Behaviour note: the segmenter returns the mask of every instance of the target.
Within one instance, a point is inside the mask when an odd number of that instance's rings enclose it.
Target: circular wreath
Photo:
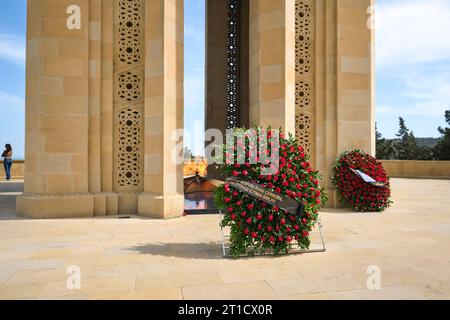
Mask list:
[[[360,150],[353,150],[342,153],[336,161],[333,170],[332,181],[336,187],[338,196],[341,201],[349,203],[356,211],[365,212],[381,212],[388,208],[392,202],[390,199],[391,195],[390,183],[387,174],[380,161]],[[366,182],[352,170],[359,170],[372,178],[377,182],[378,186]]]
[[[312,169],[309,159],[304,150],[292,136],[286,138],[280,130],[279,141],[279,150],[272,146],[271,152],[279,152],[279,162],[278,171],[272,175],[261,175],[261,169],[269,164],[249,164],[247,158],[245,164],[228,164],[221,166],[225,177],[234,177],[255,182],[273,192],[295,199],[299,204],[303,204],[304,209],[302,214],[292,214],[280,208],[258,200],[246,194],[234,189],[226,183],[216,189],[214,197],[216,206],[223,212],[224,216],[220,227],[230,227],[230,255],[236,257],[246,254],[262,254],[269,252],[276,255],[289,252],[295,245],[303,249],[309,248],[310,243],[309,234],[318,219],[318,211],[327,199],[324,191],[319,184],[320,177],[318,172]],[[234,160],[239,149],[247,155],[258,147],[247,140],[234,148]],[[256,127],[258,137],[265,133],[269,144],[272,130]],[[242,134],[245,129],[235,129],[235,135]],[[259,138],[258,145],[263,141]]]

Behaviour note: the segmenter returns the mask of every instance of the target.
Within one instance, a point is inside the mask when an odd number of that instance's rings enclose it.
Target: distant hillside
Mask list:
[[[419,147],[428,147],[432,148],[436,146],[439,140],[439,138],[416,138],[417,143]],[[386,139],[395,143],[399,143],[400,141],[400,139]]]

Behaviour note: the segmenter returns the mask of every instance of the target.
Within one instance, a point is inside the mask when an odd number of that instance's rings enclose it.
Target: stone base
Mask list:
[[[45,195],[35,194],[27,194],[17,197],[16,204],[17,211],[28,218],[35,219],[79,218],[121,215],[125,214],[134,215],[138,214],[146,217],[161,218],[165,219],[178,217],[182,216],[184,209],[184,196],[180,195],[165,197],[144,193],[135,192],[121,193],[112,193],[62,194]]]
[[[93,217],[95,205],[94,196],[89,194],[83,195],[36,195],[24,194],[24,195],[17,197],[16,204],[17,211],[21,213],[27,218],[38,219],[72,218],[79,217]]]
[[[162,196],[157,194],[147,193],[143,193],[139,195],[138,202],[138,212],[140,216],[162,219],[168,219],[180,217],[184,214],[184,195],[180,194],[173,195],[167,196]]]

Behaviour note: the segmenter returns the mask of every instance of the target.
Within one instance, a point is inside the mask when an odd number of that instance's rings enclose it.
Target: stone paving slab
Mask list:
[[[366,214],[334,209],[322,210],[321,215],[327,251],[323,253],[269,257],[246,258],[238,260],[224,259],[221,255],[219,220],[218,215],[192,216],[166,221],[139,218],[119,219],[112,217],[89,219],[46,220],[27,220],[18,216],[13,207],[14,199],[21,189],[21,182],[0,183],[0,299],[269,299],[450,299],[450,196],[450,180],[435,180],[392,179],[394,206],[382,214]],[[81,273],[81,290],[67,289],[67,267],[79,266]],[[367,286],[368,266],[378,266],[381,271],[381,290],[369,290]]]

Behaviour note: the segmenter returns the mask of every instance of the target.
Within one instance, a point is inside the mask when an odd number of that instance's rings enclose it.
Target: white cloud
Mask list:
[[[379,1],[377,5],[376,18],[376,58],[379,66],[393,66],[397,64],[409,64],[449,59],[450,57],[450,1],[446,0],[399,0],[395,1],[389,0],[384,2]]]
[[[15,96],[2,91],[0,91],[0,106],[3,110],[4,109],[23,110],[24,110],[25,106],[25,102],[23,98],[21,97]]]
[[[404,116],[409,115],[427,118],[443,118],[445,111],[450,109],[450,70],[443,67],[440,72],[436,72],[434,69],[427,73],[426,71],[421,69],[412,71],[404,73],[401,77],[400,81],[404,84],[405,88],[402,92],[394,93],[400,97],[402,101],[401,106],[396,106],[384,105],[377,107],[377,114],[386,114],[398,116]]]
[[[25,42],[22,38],[15,36],[7,34],[0,34],[0,58],[10,60],[21,65],[25,65],[26,49]]]

